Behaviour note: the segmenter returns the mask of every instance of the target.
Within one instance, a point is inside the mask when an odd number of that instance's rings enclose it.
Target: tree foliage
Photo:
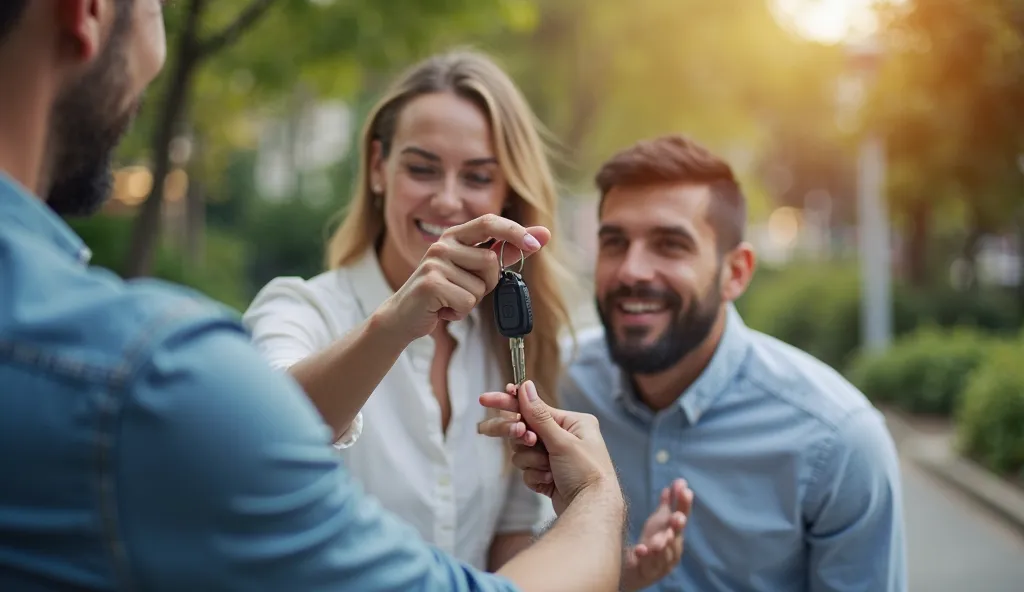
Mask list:
[[[151,93],[157,98],[146,110],[134,137],[127,140],[121,155],[148,158],[158,181],[169,172],[170,142],[177,136],[191,133],[203,148],[200,172],[212,177],[227,164],[227,152],[236,147],[253,143],[257,131],[252,124],[282,105],[277,99],[302,86],[318,97],[348,97],[374,79],[375,73],[409,61],[439,44],[460,37],[465,27],[476,27],[508,17],[522,18],[523,10],[514,0],[390,0],[386,3],[356,0],[184,0],[167,7],[170,55],[168,66]],[[128,275],[145,275],[150,271],[160,230],[163,184],[157,181],[139,212],[126,269]],[[202,96],[202,101],[192,102],[193,96]]]
[[[1002,232],[1012,228],[1013,212],[1020,212],[1024,203],[1024,179],[1017,160],[1024,151],[1024,18],[1024,3],[1020,0],[917,0],[889,14],[885,40],[889,56],[873,98],[873,122],[887,133],[891,173],[891,199],[894,215],[905,224],[913,241],[924,242],[937,223],[953,223],[967,227],[966,255],[971,256],[974,241],[982,232]]]

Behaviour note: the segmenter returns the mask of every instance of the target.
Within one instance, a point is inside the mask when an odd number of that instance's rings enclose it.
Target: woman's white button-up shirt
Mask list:
[[[447,435],[442,432],[440,410],[429,380],[434,347],[431,336],[416,339],[403,353],[366,403],[355,422],[336,444],[346,466],[383,505],[415,527],[429,543],[481,569],[487,569],[488,550],[495,534],[534,532],[554,516],[549,499],[526,488],[520,471],[509,465],[502,441],[477,434],[477,425],[488,413],[478,402],[480,393],[504,389],[499,356],[494,354],[488,335],[477,313],[462,321],[449,324],[449,332],[458,343],[449,364],[448,379],[451,414]],[[325,349],[363,321],[392,294],[372,249],[358,263],[305,280],[298,278],[278,278],[270,282],[255,299],[242,319],[253,334],[254,344],[275,368],[284,369],[313,353]],[[343,383],[338,386],[338,396],[345,396]]]

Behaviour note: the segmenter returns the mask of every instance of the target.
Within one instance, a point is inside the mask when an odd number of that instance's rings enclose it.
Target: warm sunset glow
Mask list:
[[[809,40],[825,44],[832,44],[861,41],[875,32],[877,28],[877,22],[874,6],[883,3],[902,3],[903,0],[769,0],[774,14],[784,27]]]

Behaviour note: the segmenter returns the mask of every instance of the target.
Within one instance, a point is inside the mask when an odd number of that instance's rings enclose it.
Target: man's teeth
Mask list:
[[[663,303],[645,302],[622,302],[619,307],[625,312],[631,314],[638,314],[658,312],[662,311],[665,307]]]
[[[420,229],[428,233],[433,235],[438,236],[442,235],[450,226],[444,226],[432,224],[421,221],[419,221],[418,225]]]

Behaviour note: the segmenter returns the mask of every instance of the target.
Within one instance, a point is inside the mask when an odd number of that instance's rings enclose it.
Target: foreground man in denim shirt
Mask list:
[[[329,442],[331,435],[295,382],[265,366],[235,318],[199,296],[155,282],[126,284],[109,273],[87,268],[88,250],[55,213],[85,214],[97,209],[109,191],[109,156],[132,116],[137,98],[163,65],[166,50],[160,0],[3,0],[0,11],[0,450],[0,590],[292,591],[345,590],[361,592],[398,591],[614,590],[619,578],[625,505],[594,418],[547,408],[528,381],[518,394],[524,420],[545,445],[554,481],[550,488],[560,520],[538,541],[503,567],[501,575],[479,573],[426,546],[412,529],[387,514],[347,476]],[[405,344],[367,342],[356,335],[351,348],[367,355],[366,372],[383,375]]]
[[[595,284],[603,330],[583,338],[561,395],[567,408],[597,415],[631,505],[630,539],[641,536],[642,521],[658,504],[661,490],[677,479],[685,479],[695,496],[686,531],[686,548],[678,567],[651,590],[903,592],[906,586],[901,486],[896,453],[882,418],[861,393],[830,368],[796,349],[746,327],[731,303],[742,295],[754,271],[754,252],[744,240],[745,200],[729,166],[700,146],[680,136],[642,142],[614,156],[596,176],[602,197]]]

